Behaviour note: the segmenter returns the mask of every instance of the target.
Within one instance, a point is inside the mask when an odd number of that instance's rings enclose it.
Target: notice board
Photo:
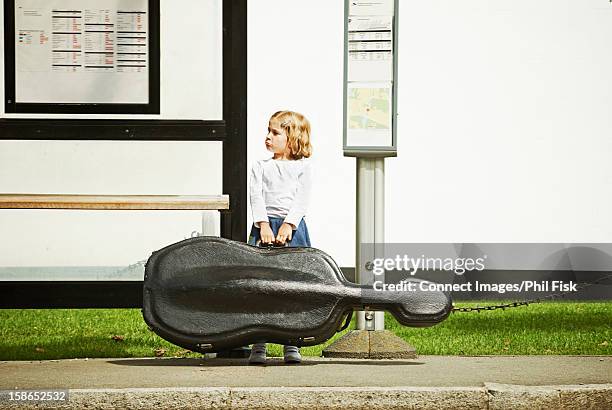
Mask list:
[[[397,51],[399,0],[345,0],[344,28],[344,116],[343,147],[345,156],[374,157],[396,156],[397,78]]]
[[[6,112],[43,113],[159,113],[159,0],[7,0],[5,4],[5,99]]]

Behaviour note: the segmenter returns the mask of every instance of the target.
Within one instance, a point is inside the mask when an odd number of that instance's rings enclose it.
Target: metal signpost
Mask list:
[[[356,207],[356,281],[361,284],[372,284],[373,274],[366,266],[382,249],[384,242],[384,158],[397,156],[396,140],[398,13],[399,0],[345,0],[344,31],[344,108],[343,145],[344,155],[356,157],[357,194]],[[325,349],[322,354],[327,357],[341,357],[383,359],[394,358],[416,358],[416,350],[393,333],[384,329],[384,312],[366,311],[357,312],[357,329],[346,334]],[[380,275],[375,280],[384,280]]]
[[[344,83],[344,122],[343,143],[344,155],[356,157],[357,192],[356,211],[357,218],[356,241],[356,282],[367,283],[369,279],[363,269],[363,261],[375,252],[374,245],[384,243],[384,157],[397,156],[396,139],[398,6],[399,0],[360,1],[356,0],[345,0]],[[384,330],[384,312],[357,312],[357,327],[361,330]],[[364,248],[371,245],[371,249]]]

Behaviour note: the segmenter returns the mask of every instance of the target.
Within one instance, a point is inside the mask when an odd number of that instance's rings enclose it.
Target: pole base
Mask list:
[[[418,357],[415,348],[399,337],[387,330],[374,331],[360,330],[353,330],[346,334],[323,350],[323,356],[333,358],[350,358],[373,359],[414,359]]]

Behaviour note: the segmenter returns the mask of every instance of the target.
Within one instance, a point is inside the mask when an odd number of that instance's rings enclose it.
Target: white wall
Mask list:
[[[612,215],[609,211],[612,200],[612,118],[612,85],[610,78],[612,55],[608,50],[612,36],[612,4],[595,0],[481,1],[466,2],[440,1],[424,2],[416,1],[402,2],[400,40],[399,159],[387,161],[390,191],[388,217],[399,222],[388,225],[387,240],[393,242],[609,242],[612,238]]]
[[[386,241],[392,242],[612,242],[612,138],[612,53],[608,52],[612,35],[612,5],[606,0],[518,0],[428,1],[406,0],[400,1],[398,135],[398,157],[386,159]],[[314,246],[329,252],[341,266],[354,266],[355,159],[342,157],[342,40],[343,2],[261,0],[249,3],[249,162],[268,156],[262,144],[269,115],[277,109],[292,109],[302,112],[312,121],[316,173],[313,203],[307,218]]]
[[[0,140],[0,193],[155,194],[212,194],[222,194],[222,142],[120,141],[22,141]],[[127,265],[148,257],[151,251],[189,236],[202,228],[202,211],[113,211],[1,210],[0,215],[0,266],[112,266]],[[201,119],[214,120],[222,118],[222,17],[220,0],[182,0],[179,8],[176,1],[162,0],[161,5],[161,103],[161,115],[42,115],[5,114],[2,97],[0,118],[110,118]],[[4,82],[0,80],[0,95],[4,96]]]

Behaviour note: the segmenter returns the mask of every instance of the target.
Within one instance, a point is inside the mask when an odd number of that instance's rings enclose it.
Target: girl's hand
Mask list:
[[[284,245],[286,241],[291,241],[292,237],[292,231],[293,233],[292,227],[291,225],[287,223],[283,223],[280,228],[278,232],[278,234],[276,238],[276,243],[282,245]]]
[[[273,232],[270,227],[269,223],[267,222],[260,222],[260,232],[261,242],[265,244],[269,244],[273,242],[275,240]]]

